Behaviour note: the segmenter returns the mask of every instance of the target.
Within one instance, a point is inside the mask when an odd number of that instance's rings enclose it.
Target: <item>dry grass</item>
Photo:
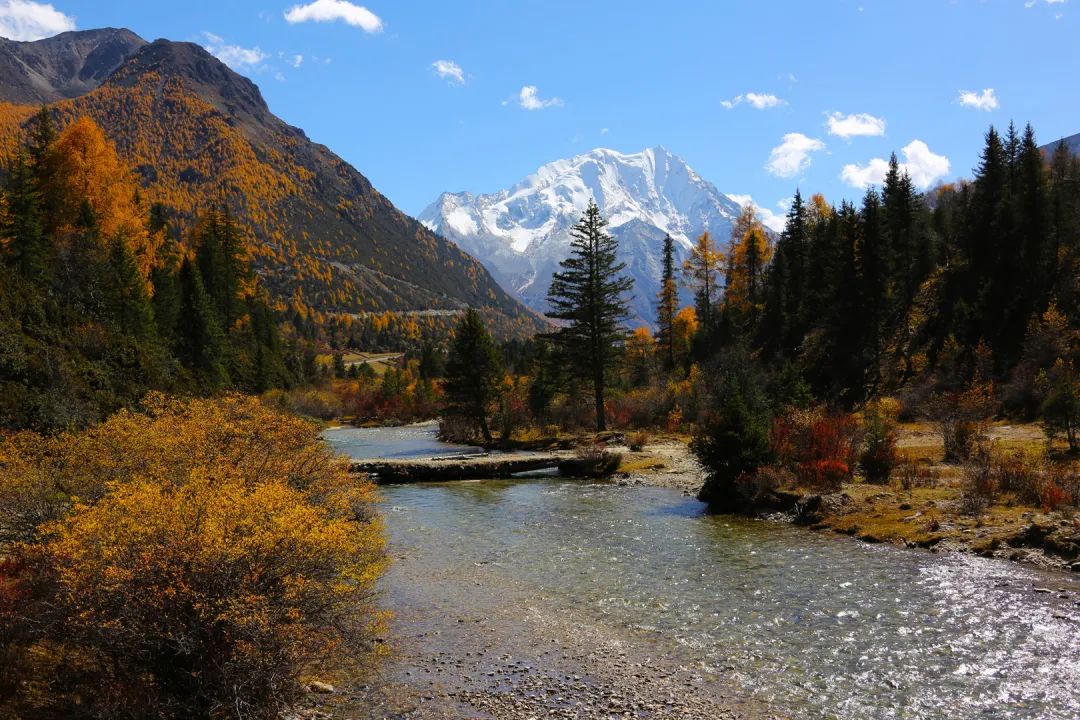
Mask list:
[[[821,522],[822,526],[869,541],[906,543],[926,547],[930,547],[947,540],[953,540],[967,544],[977,551],[994,549],[1006,538],[1013,536],[1027,525],[1034,514],[1040,513],[1040,509],[1018,505],[994,504],[977,516],[964,515],[960,510],[962,495],[958,480],[941,481],[937,487],[919,487],[908,490],[857,483],[845,485],[843,491],[852,501],[842,513],[827,515]]]
[[[667,465],[655,455],[647,452],[631,452],[623,455],[618,471],[625,473],[637,474],[660,471],[666,469]]]

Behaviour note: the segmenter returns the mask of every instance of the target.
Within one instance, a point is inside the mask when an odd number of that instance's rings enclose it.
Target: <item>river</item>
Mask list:
[[[1071,575],[1038,570],[1009,562],[872,545],[777,523],[705,514],[701,503],[669,489],[546,478],[382,487],[394,565],[383,582],[384,601],[396,611],[395,631],[405,649],[384,676],[406,688],[419,682],[467,707],[478,692],[518,692],[492,659],[511,657],[549,675],[587,674],[598,661],[593,643],[607,644],[629,664],[666,677],[685,674],[684,692],[715,695],[738,715],[819,718],[1079,718],[1080,705],[1080,580]],[[404,433],[409,448],[393,446],[401,430],[329,431],[329,442],[348,450],[335,434],[362,433],[363,443],[388,453],[445,454],[426,425]],[[564,650],[550,659],[535,650],[538,637]],[[425,664],[409,652],[438,662]]]

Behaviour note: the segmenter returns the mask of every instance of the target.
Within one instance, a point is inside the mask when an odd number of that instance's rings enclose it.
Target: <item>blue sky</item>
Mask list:
[[[147,38],[199,41],[259,84],[273,112],[346,158],[407,213],[417,214],[443,190],[489,192],[517,181],[544,163],[602,146],[628,152],[664,144],[726,193],[751,196],[763,209],[779,213],[795,189],[824,193],[831,201],[862,196],[861,184],[880,178],[882,162],[894,149],[923,185],[971,174],[987,125],[1032,122],[1042,143],[1080,131],[1078,0],[829,0],[798,2],[490,0],[453,2],[421,0],[228,0],[54,0],[52,10],[27,0],[0,0],[0,34],[31,36],[71,27],[125,26]]]

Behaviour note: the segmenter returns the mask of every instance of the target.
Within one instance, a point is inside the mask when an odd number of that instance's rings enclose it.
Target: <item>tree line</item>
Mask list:
[[[472,352],[494,359],[496,352],[482,343],[454,350],[473,359],[450,367],[489,368],[488,381],[507,372],[523,381],[522,402],[535,425],[585,417],[593,427],[653,425],[697,433],[699,450],[710,467],[742,472],[760,462],[772,418],[788,409],[818,405],[838,411],[858,410],[877,398],[896,396],[902,416],[929,417],[966,396],[985,398],[981,412],[1045,421],[1049,430],[1080,443],[1080,382],[1076,370],[1080,317],[1080,163],[1063,144],[1044,154],[1031,127],[1009,127],[1004,134],[990,128],[973,178],[920,192],[894,155],[881,186],[868,188],[859,203],[830,204],[823,196],[795,194],[783,230],[774,241],[750,207],[745,208],[723,247],[708,232],[697,239],[681,273],[675,265],[673,239],[665,239],[656,331],[624,328],[626,295],[631,289],[599,211],[592,203],[572,233],[572,252],[552,281],[549,303],[557,329],[528,343],[504,346],[501,362],[478,362]],[[477,395],[475,382],[464,382],[473,417],[504,412],[506,387]],[[678,285],[692,288],[694,307],[678,308]],[[484,329],[473,319],[461,329],[477,335]]]
[[[249,264],[247,231],[230,213],[226,203],[206,210],[186,237],[181,237],[164,205],[146,200],[102,130],[88,118],[77,119],[58,132],[49,111],[44,108],[29,124],[25,139],[8,160],[0,200],[0,375],[0,426],[51,429],[91,424],[120,407],[131,406],[150,389],[202,394],[232,388],[255,392],[292,384],[304,378],[302,345],[281,334],[277,315]]]

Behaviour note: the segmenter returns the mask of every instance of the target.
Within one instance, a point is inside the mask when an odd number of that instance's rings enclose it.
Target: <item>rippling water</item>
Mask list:
[[[665,489],[552,480],[385,487],[385,509],[394,548],[435,577],[481,564],[495,568],[498,578],[590,619],[634,630],[666,645],[673,657],[735,680],[745,689],[793,717],[882,718],[1079,718],[1080,706],[1080,582],[1071,575],[1038,571],[1007,562],[957,555],[941,555],[868,544],[780,524],[704,515],[702,504]],[[1052,588],[1050,594],[1033,593],[1035,586]]]
[[[324,437],[336,450],[354,459],[417,459],[477,451],[468,446],[443,443],[437,440],[437,423],[419,423],[405,426],[380,428],[362,428],[346,426],[325,430]]]

